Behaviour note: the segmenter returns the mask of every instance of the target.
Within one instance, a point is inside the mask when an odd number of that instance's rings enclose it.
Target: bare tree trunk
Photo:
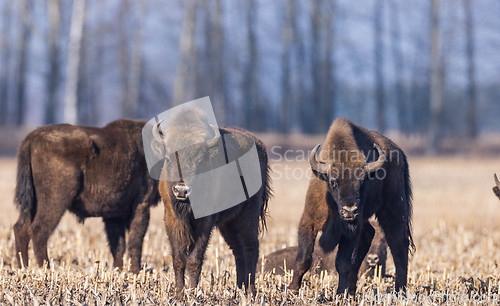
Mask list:
[[[248,59],[246,63],[243,80],[244,99],[245,121],[246,127],[253,130],[257,129],[261,129],[264,122],[264,114],[259,113],[260,103],[259,98],[257,78],[258,57],[257,52],[257,41],[255,28],[256,12],[256,0],[248,0],[248,5],[246,18],[247,28]]]
[[[224,35],[225,35],[223,23],[223,11],[222,0],[216,0],[215,7],[215,15],[213,21],[213,30],[212,41],[214,68],[214,98],[219,106],[216,110],[218,118],[221,122],[228,124],[225,120],[229,118],[226,114],[230,107],[228,102],[225,81],[225,68],[224,64],[225,60],[224,51],[225,43]]]
[[[433,154],[437,153],[438,151],[441,138],[441,124],[443,112],[443,95],[444,71],[442,63],[440,39],[440,24],[439,20],[440,10],[440,0],[432,0],[431,11],[431,99],[430,103],[431,111],[431,119],[428,134],[428,153]]]
[[[68,50],[68,57],[66,77],[66,84],[64,100],[65,107],[64,110],[64,122],[72,124],[77,124],[78,119],[77,112],[78,83],[79,75],[80,56],[85,16],[85,4],[86,0],[74,0],[72,12],[69,41]]]
[[[5,35],[2,35],[0,51],[3,52],[0,54],[1,58],[1,68],[2,66],[0,77],[0,125],[4,125],[7,123],[8,113],[9,100],[10,68],[10,60],[11,56],[10,53],[11,49],[10,34],[11,17],[12,7],[10,2],[6,1],[3,5],[4,5],[2,14],[3,18],[2,31]]]
[[[463,0],[465,16],[466,38],[466,59],[467,63],[468,91],[467,97],[468,96],[466,117],[467,135],[471,138],[476,138],[478,134],[477,117],[477,96],[476,92],[475,69],[475,60],[474,56],[475,52],[475,43],[473,13],[473,7],[470,0]]]
[[[391,17],[391,45],[395,80],[394,84],[395,88],[395,101],[397,108],[399,127],[400,131],[404,133],[408,133],[408,125],[409,121],[408,114],[408,103],[404,88],[404,78],[405,64],[403,52],[401,48],[401,37],[400,30],[401,30],[399,10],[397,1],[393,0],[390,1]]]
[[[335,44],[334,46],[335,36],[336,0],[330,0],[325,2],[326,7],[324,7],[323,11],[326,16],[324,18],[324,26],[326,39],[325,40],[324,64],[322,65],[323,69],[322,86],[321,110],[319,115],[321,119],[321,123],[319,132],[325,132],[328,130],[334,116],[336,100],[335,88],[336,84],[335,75],[334,58]]]
[[[128,97],[129,92],[128,88],[129,82],[129,60],[130,62],[129,43],[130,39],[127,26],[126,25],[130,16],[130,0],[124,0],[120,2],[119,6],[118,23],[121,25],[119,29],[119,54],[120,76],[120,97],[122,116],[129,118],[131,110],[129,108],[128,101]]]
[[[142,33],[144,18],[146,12],[147,0],[143,0],[137,3],[140,5],[137,25],[135,30],[132,48],[131,67],[130,75],[128,79],[128,92],[125,98],[125,117],[134,118],[137,116],[137,110],[139,103],[140,81],[142,66]]]
[[[19,0],[20,10],[20,28],[21,28],[18,48],[19,56],[17,64],[17,94],[16,101],[17,99],[15,115],[16,113],[16,125],[20,125],[24,124],[26,104],[27,71],[29,51],[29,47],[32,29],[32,16],[31,12],[32,8],[32,0]]]
[[[311,124],[311,123],[307,115],[307,103],[304,102],[307,100],[305,89],[305,80],[306,74],[302,73],[306,70],[305,57],[305,50],[304,41],[300,29],[297,11],[299,8],[300,0],[293,0],[294,10],[294,16],[291,20],[294,40],[294,47],[296,51],[295,61],[296,61],[296,83],[294,92],[295,94],[293,108],[297,113],[297,119],[299,127],[303,132],[307,130],[307,125]]]
[[[197,54],[195,42],[195,34],[197,0],[186,0],[184,6],[183,28],[180,40],[180,53],[181,59],[179,63],[178,69],[174,85],[174,104],[188,101],[194,99],[194,93],[192,89],[195,84],[195,75],[197,74],[196,59]]]
[[[291,109],[293,106],[293,97],[291,91],[291,80],[290,76],[291,72],[290,64],[291,58],[291,46],[293,39],[293,30],[291,24],[291,20],[295,17],[294,10],[294,0],[288,0],[283,14],[282,28],[281,32],[282,38],[281,68],[282,69],[281,76],[281,101],[280,105],[281,111],[281,123],[280,121],[281,133],[288,134],[290,130],[290,123]]]
[[[376,122],[378,131],[383,133],[386,129],[386,120],[385,97],[385,75],[383,70],[384,68],[384,57],[383,32],[383,0],[376,0],[374,6],[374,69],[376,104]]]
[[[61,9],[59,0],[47,0],[47,8],[49,23],[48,53],[49,71],[48,71],[46,88],[47,92],[46,94],[47,98],[45,109],[45,116],[44,120],[45,124],[50,124],[56,122],[56,113],[58,105],[57,100],[57,96],[60,80],[60,67],[59,62],[60,50],[59,46],[60,34],[60,21]]]
[[[310,112],[304,116],[309,116],[311,121],[315,118],[317,118],[320,113],[322,103],[321,98],[322,83],[321,76],[322,69],[321,43],[322,13],[323,1],[319,0],[313,2],[311,16],[311,48],[310,52],[311,58],[311,75],[312,83],[310,97],[310,106],[307,110]],[[318,131],[317,125],[311,122],[306,126],[305,133],[314,133]]]

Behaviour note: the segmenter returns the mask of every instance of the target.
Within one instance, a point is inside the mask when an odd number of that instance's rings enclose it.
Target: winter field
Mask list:
[[[434,157],[409,157],[414,194],[414,209],[413,224],[416,253],[409,259],[408,294],[410,304],[431,303],[499,303],[500,279],[500,202],[491,191],[494,171],[500,172],[500,158]],[[53,263],[50,269],[36,267],[31,247],[29,268],[18,269],[15,264],[14,238],[12,227],[18,217],[13,201],[16,171],[16,158],[0,158],[0,304],[77,304],[169,304],[177,302],[174,297],[174,279],[170,251],[163,223],[163,207],[161,203],[152,210],[152,217],[143,248],[143,269],[138,275],[113,269],[111,255],[108,248],[101,219],[87,219],[84,225],[79,224],[74,216],[66,214],[49,241],[49,256]],[[214,231],[203,268],[199,287],[187,293],[186,304],[271,304],[292,303],[303,304],[328,303],[340,298],[335,296],[337,277],[335,272],[306,277],[298,296],[288,292],[287,286],[291,279],[290,275],[280,276],[257,273],[257,294],[249,297],[236,287],[234,258],[218,232]],[[307,163],[302,161],[272,162],[274,195],[269,205],[270,213],[268,228],[261,240],[261,256],[289,245],[296,245],[296,228],[302,211],[309,172]],[[392,278],[362,278],[358,282],[358,293],[355,299],[342,302],[372,304],[378,297],[380,303],[388,304],[398,303],[397,296],[390,293],[394,285]],[[394,275],[394,266],[389,255],[388,274]]]

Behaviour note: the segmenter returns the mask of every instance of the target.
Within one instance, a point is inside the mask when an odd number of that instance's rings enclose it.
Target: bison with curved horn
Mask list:
[[[114,259],[114,266],[121,268],[126,246],[125,233],[128,229],[128,250],[131,261],[131,271],[136,273],[140,270],[143,239],[148,226],[150,207],[158,203],[159,195],[156,183],[148,174],[141,137],[141,132],[145,122],[132,120],[117,120],[102,128],[76,126],[65,124],[51,125],[39,128],[29,133],[20,145],[18,156],[17,183],[15,193],[15,201],[20,210],[20,216],[14,228],[17,255],[21,253],[21,258],[17,257],[19,265],[28,266],[28,243],[32,240],[36,259],[40,266],[49,261],[47,251],[47,242],[66,210],[73,212],[82,223],[86,217],[102,217],[104,222],[110,249]]]
[[[494,178],[496,186],[494,188],[493,186],[493,191],[498,198],[500,199],[500,182],[496,174],[494,174]]]
[[[269,174],[268,159],[265,146],[257,137],[242,129],[227,127],[216,128],[210,125],[204,112],[194,106],[180,111],[167,123],[165,128],[160,128],[161,120],[152,129],[153,136],[152,148],[158,148],[158,141],[163,144],[165,160],[163,166],[164,174],[182,170],[182,175],[176,180],[170,175],[163,176],[159,184],[159,189],[165,208],[164,220],[172,254],[177,296],[182,298],[185,284],[185,273],[189,279],[188,288],[195,288],[198,284],[205,253],[214,227],[218,228],[221,234],[231,249],[235,258],[238,287],[245,287],[250,291],[254,290],[256,264],[259,256],[259,220],[264,229],[268,202],[271,192]],[[227,153],[233,149],[244,151],[255,144],[259,162],[259,179],[263,179],[260,189],[252,196],[243,201],[238,205],[195,219],[192,197],[196,192],[193,182],[200,168],[208,164],[216,164],[215,159],[226,154],[226,163],[228,158]],[[210,189],[201,197],[206,198],[207,206],[214,193],[231,193],[222,181],[212,179]],[[169,152],[174,148],[180,147],[187,142],[197,144],[179,152]]]
[[[298,249],[294,268],[295,272],[289,289],[295,291],[300,288],[303,276],[311,265],[315,241],[318,232],[322,231],[319,243],[325,252],[331,252],[338,244],[338,249],[335,266],[340,278],[336,294],[343,294],[346,290],[351,294],[355,293],[359,269],[370,247],[375,231],[368,221],[371,216],[375,215],[384,233],[393,257],[396,268],[395,284],[396,290],[405,289],[407,278],[408,254],[414,247],[411,232],[411,190],[409,172],[406,156],[398,146],[379,133],[367,130],[343,118],[333,121],[320,152],[318,144],[310,154],[310,164],[313,174],[307,192],[305,206],[298,229]]]

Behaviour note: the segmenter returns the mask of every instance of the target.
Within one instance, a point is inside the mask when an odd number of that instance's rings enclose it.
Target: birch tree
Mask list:
[[[49,25],[48,44],[48,59],[49,67],[46,82],[46,97],[47,97],[45,109],[44,120],[45,124],[50,124],[55,122],[56,111],[58,106],[57,99],[57,93],[61,79],[60,62],[60,46],[59,48],[60,34],[61,6],[60,0],[47,0],[46,4],[47,8]]]
[[[441,124],[443,112],[443,97],[444,75],[441,52],[440,25],[440,0],[431,0],[431,46],[430,50],[431,70],[431,85],[430,108],[431,116],[430,125],[428,131],[428,146],[427,144],[428,153],[433,154],[437,153],[441,137]]]
[[[72,124],[76,124],[78,120],[77,111],[78,84],[79,74],[80,56],[85,16],[85,8],[86,0],[74,0],[71,20],[69,41],[68,50],[68,56],[66,76],[66,85],[64,99],[64,122]]]

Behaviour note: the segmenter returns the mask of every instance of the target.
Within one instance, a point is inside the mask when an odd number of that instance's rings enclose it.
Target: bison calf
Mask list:
[[[498,179],[496,174],[495,173],[494,178],[496,185],[497,186],[493,187],[493,191],[498,198],[500,199],[500,181]]]
[[[196,190],[192,190],[194,177],[181,176],[179,181],[160,181],[159,189],[165,208],[165,225],[171,248],[175,278],[177,296],[182,298],[185,281],[185,273],[189,278],[188,286],[192,288],[196,287],[199,280],[205,252],[214,227],[218,228],[221,234],[231,249],[235,258],[238,287],[246,286],[249,291],[253,291],[255,279],[255,272],[259,254],[259,219],[264,227],[268,201],[271,192],[269,178],[269,171],[267,155],[265,147],[261,141],[245,130],[227,127],[220,127],[217,132],[214,127],[210,126],[203,112],[196,108],[188,108],[176,114],[164,130],[158,127],[160,123],[153,127],[152,131],[154,138],[162,142],[167,151],[171,148],[179,147],[187,140],[200,139],[201,144],[194,149],[183,150],[181,158],[190,164],[182,164],[182,174],[186,168],[195,174],[200,164],[208,164],[225,152],[226,148],[237,147],[241,149],[247,149],[255,143],[259,162],[262,184],[259,190],[252,196],[238,205],[232,207],[207,216],[195,219],[190,200]],[[221,181],[212,181],[212,190],[206,192],[232,194],[232,190],[225,190],[225,183]],[[176,155],[178,161],[179,154],[172,152],[166,152],[163,170],[170,169],[167,157]],[[207,194],[207,206],[211,195]],[[215,136],[220,133],[220,137]]]
[[[81,223],[88,217],[102,217],[104,222],[110,249],[114,259],[114,266],[122,268],[123,256],[126,248],[125,231],[129,229],[128,249],[131,260],[131,270],[136,273],[140,270],[143,239],[147,229],[149,220],[149,209],[159,201],[157,183],[148,175],[141,137],[142,128],[146,122],[129,120],[117,120],[102,128],[73,126],[66,124],[51,125],[39,128],[29,133],[19,146],[18,159],[17,182],[15,193],[15,201],[20,210],[20,216],[14,227],[17,254],[22,254],[17,263],[28,266],[28,245],[31,238],[38,265],[48,262],[47,245],[48,240],[64,213],[68,210],[76,215]]]
[[[381,275],[384,276],[386,270],[387,248],[387,243],[381,230],[378,226],[374,226],[376,230],[371,246],[360,268],[360,274],[365,274],[368,276],[373,276],[375,268],[378,267],[381,269]],[[280,275],[284,274],[285,268],[288,270],[293,270],[293,266],[298,250],[297,246],[292,246],[274,252],[266,256],[263,260],[263,270],[260,260],[256,271],[273,272]],[[312,257],[312,263],[309,271],[316,274],[324,270],[327,271],[333,271],[335,267],[335,259],[338,252],[335,250],[329,253],[325,253],[317,241]]]

